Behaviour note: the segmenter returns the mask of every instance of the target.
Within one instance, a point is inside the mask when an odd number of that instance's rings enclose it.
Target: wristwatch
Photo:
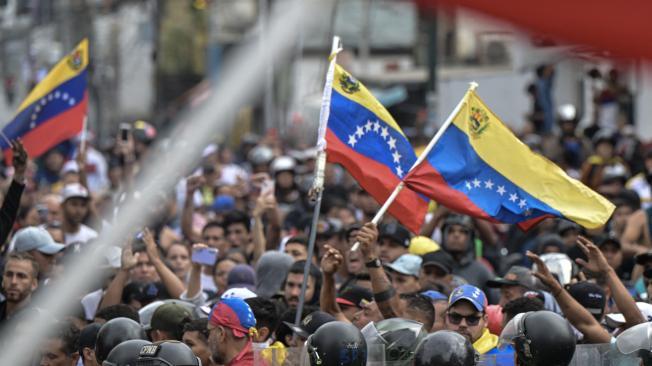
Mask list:
[[[365,263],[365,266],[368,268],[381,268],[381,261],[377,258],[375,258]]]

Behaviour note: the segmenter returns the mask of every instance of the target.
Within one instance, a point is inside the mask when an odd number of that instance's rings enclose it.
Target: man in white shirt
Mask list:
[[[61,192],[62,198],[62,205],[63,221],[62,226],[64,233],[65,241],[65,245],[69,245],[74,243],[79,244],[83,244],[98,237],[98,233],[82,223],[87,216],[89,211],[89,205],[90,197],[87,189],[78,183],[72,183],[64,186]]]

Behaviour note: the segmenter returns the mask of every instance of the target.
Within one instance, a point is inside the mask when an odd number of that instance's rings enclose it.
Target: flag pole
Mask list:
[[[81,133],[80,142],[79,154],[81,154],[85,153],[86,146],[87,132],[87,122],[88,118],[86,115],[83,120],[83,124]]]
[[[479,84],[474,81],[470,83],[469,88],[465,95],[456,106],[431,140],[427,146],[414,163],[408,172],[412,171],[415,167],[422,163],[446,130],[452,123],[455,117],[466,102],[468,98],[468,94],[476,90]],[[380,221],[393,202],[404,187],[405,185],[403,181],[401,181],[394,190],[373,218],[371,222],[375,225],[378,225]],[[350,251],[356,251],[359,247],[360,243],[356,241]]]
[[[307,259],[304,268],[302,285],[294,324],[299,327],[302,317],[303,310],[305,303],[305,296],[316,239],[317,229],[323,193],[324,178],[326,161],[326,141],[325,137],[330,110],[331,97],[332,93],[332,86],[337,54],[341,50],[339,37],[334,35],[332,45],[331,52],[329,56],[329,65],[326,78],[322,100],[318,133],[317,146],[317,159],[315,169],[313,184],[309,194],[311,198],[315,203],[310,232]]]

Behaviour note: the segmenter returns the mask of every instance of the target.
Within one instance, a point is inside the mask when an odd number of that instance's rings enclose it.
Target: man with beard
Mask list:
[[[499,340],[498,336],[491,334],[487,328],[488,317],[485,310],[488,304],[486,297],[482,290],[474,286],[468,285],[463,285],[454,289],[449,298],[448,307],[446,314],[446,330],[454,331],[462,335],[470,341],[477,352],[482,355],[496,353]]]
[[[223,299],[215,305],[209,317],[208,328],[210,332],[209,337],[209,345],[211,352],[213,361],[218,364],[229,366],[253,366],[254,360],[252,344],[252,337],[257,333],[256,328],[256,319],[250,307],[244,300],[237,298]]]
[[[304,280],[304,269],[306,261],[296,261],[290,268],[284,284],[284,297],[286,304],[290,307],[294,307],[298,306],[301,289],[302,284]],[[319,299],[322,279],[321,271],[311,262],[306,288],[305,297],[306,304],[311,305],[318,303]]]
[[[481,288],[485,288],[487,281],[494,277],[489,269],[482,263],[475,258],[475,239],[473,223],[470,217],[461,215],[450,215],[445,221],[442,227],[443,239],[443,249],[453,257],[454,261],[452,270],[453,274],[465,279],[471,284]]]
[[[79,243],[83,244],[98,237],[98,232],[83,224],[89,213],[90,197],[87,189],[79,183],[72,183],[64,186],[61,193],[63,202],[61,203],[63,215],[63,223],[62,227],[64,232],[65,242],[64,244],[69,245],[75,243]]]
[[[38,264],[34,258],[30,254],[24,253],[14,253],[8,255],[3,274],[2,285],[3,292],[5,296],[5,300],[0,303],[0,322],[10,319],[20,311],[28,307],[31,301],[31,296],[38,286],[37,278],[39,271]]]

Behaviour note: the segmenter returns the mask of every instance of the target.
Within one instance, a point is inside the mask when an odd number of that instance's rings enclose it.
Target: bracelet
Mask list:
[[[377,303],[386,301],[392,298],[396,293],[395,289],[391,286],[390,288],[382,292],[373,294],[374,299]]]

